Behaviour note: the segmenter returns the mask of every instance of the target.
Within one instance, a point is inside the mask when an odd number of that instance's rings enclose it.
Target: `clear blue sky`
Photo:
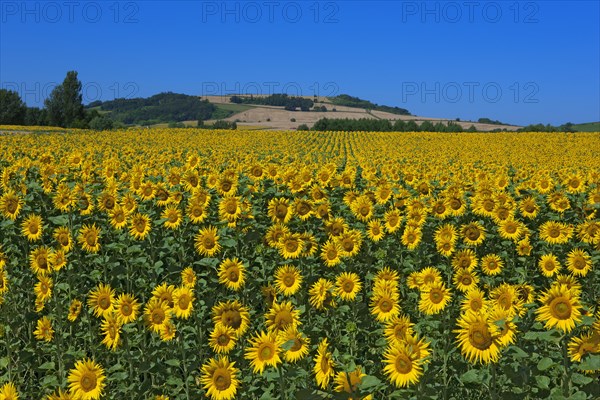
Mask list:
[[[84,85],[84,101],[145,96],[167,91],[201,95],[240,92],[280,92],[328,95],[346,93],[378,103],[403,107],[417,115],[467,119],[486,117],[516,124],[600,121],[600,1],[377,1],[255,1],[233,2],[211,1],[72,1],[29,2],[1,0],[0,5],[0,86],[19,91],[27,104],[40,106],[54,84],[61,82],[68,70],[77,70]]]

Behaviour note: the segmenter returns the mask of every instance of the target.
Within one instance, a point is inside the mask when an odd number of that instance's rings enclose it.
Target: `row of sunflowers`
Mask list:
[[[279,399],[512,398],[594,399],[600,394],[600,218],[600,135],[596,133],[446,133],[222,131],[190,129],[133,129],[106,133],[36,128],[0,127],[0,270],[0,399],[168,399]]]

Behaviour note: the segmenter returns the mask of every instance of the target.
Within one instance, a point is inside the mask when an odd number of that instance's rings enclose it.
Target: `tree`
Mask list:
[[[27,108],[17,92],[4,89],[0,89],[0,124],[9,125],[22,125],[25,123],[25,119]]]
[[[76,71],[69,71],[66,76],[62,84],[56,87],[45,102],[45,105],[48,111],[48,115],[50,124],[63,127],[83,127],[85,124],[85,112],[82,100],[82,84],[78,79]]]
[[[109,118],[105,116],[97,116],[92,119],[91,120],[89,124],[90,129],[101,131],[104,130],[108,130],[113,129],[113,121]]]

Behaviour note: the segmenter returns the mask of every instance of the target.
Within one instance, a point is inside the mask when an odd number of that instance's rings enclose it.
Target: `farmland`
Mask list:
[[[492,133],[229,131],[190,129],[132,129],[107,133],[27,127],[26,134],[12,134],[18,127],[0,127],[0,224],[0,399],[123,399],[255,399],[592,399],[599,394],[600,354],[600,134],[592,132],[568,133]]]

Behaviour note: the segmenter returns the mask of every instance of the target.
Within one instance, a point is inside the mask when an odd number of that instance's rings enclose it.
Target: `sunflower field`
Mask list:
[[[224,131],[191,129],[133,129],[111,132],[35,129],[17,133],[18,127],[0,127],[0,258],[0,399],[145,399],[149,400],[310,399],[599,399],[600,393],[600,133],[449,133]]]

